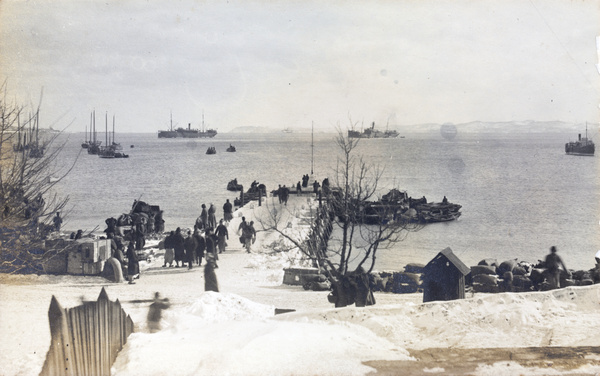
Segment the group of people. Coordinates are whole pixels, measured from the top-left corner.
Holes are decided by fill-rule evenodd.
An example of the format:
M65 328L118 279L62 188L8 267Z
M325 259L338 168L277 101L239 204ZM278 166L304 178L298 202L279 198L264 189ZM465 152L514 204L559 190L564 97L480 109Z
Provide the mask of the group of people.
M194 264L201 266L203 258L207 262L212 262L217 268L218 253L225 253L226 241L229 239L228 230L221 219L219 224L213 232L213 228L205 228L204 231L195 224L193 232L189 230L185 236L179 226L175 231L171 231L164 241L165 253L163 267L172 267L175 262L175 267L185 267L187 262L188 269L192 269Z

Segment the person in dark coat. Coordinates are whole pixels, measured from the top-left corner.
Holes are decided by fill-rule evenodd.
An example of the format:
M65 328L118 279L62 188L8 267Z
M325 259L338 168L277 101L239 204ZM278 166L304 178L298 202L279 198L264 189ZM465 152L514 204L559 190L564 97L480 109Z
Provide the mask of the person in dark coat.
M133 242L130 242L127 249L128 266L127 271L128 276L129 284L134 284L133 279L135 278L139 278L140 271L139 270L139 263Z
M196 241L196 261L198 265L202 265L202 258L204 258L205 251L206 247L206 242L199 229L195 226L194 233L193 235Z
M369 281L369 276L361 266L354 273L354 281L356 297L355 299L355 303L357 307L363 307L375 304L375 299L370 286Z
M196 251L197 245L195 237L192 235L191 231L188 231L187 237L184 241L184 246L186 257L186 259L188 263L188 269L192 269L194 261L196 260Z
M183 236L181 233L181 229L178 227L173 238L173 246L175 255L175 259L176 267L179 267L179 263L181 262L181 266L185 266L185 258L184 260L185 255L184 240Z
M223 224L223 220L221 219L216 229L215 234L217 238L217 243L219 251L219 253L223 253L225 250L226 244L227 246L226 240L229 240L227 227Z
M561 258L557 253L557 248L554 246L550 247L551 253L547 255L545 261L545 265L547 269L547 279L551 289L555 289L560 288L560 269L561 265L564 270L570 277L571 275L565 264Z
M206 229L208 224L208 214L205 203L201 205L202 209L202 210L199 218L201 226L198 227L201 229Z
M155 230L157 233L161 233L164 232L164 224L165 222L163 218L163 212L162 210L158 212L155 217Z
M251 253L251 247L254 242L255 242L256 238L256 232L253 226L254 222L250 220L250 223L245 226L242 230L242 236L244 239L244 246L246 249L247 253Z
M299 180L296 186L297 194L300 194L302 191L302 187L300 182Z
M56 216L53 218L54 230L54 231L59 232L60 232L60 230L63 220L60 216L60 212L56 212Z
M230 199L227 199L225 204L223 205L224 219L225 222L228 223L233 219L232 208L233 210L232 205L229 200Z
M151 333L155 333L161 329L160 324L162 317L162 311L170 307L169 298L161 299L159 292L155 292L154 301L149 307L149 311L147 317L147 324L148 328Z
M174 256L174 241L175 231L171 231L169 235L165 238L164 243L165 250L164 261L163 267L166 267L168 263L170 268L173 266Z
M207 263L210 256L211 258L211 253L214 261L214 267L218 269L218 266L216 262L218 259L218 254L216 250L216 240L213 233L212 234L212 229L208 228L205 234L206 250L206 255Z
M216 209L212 203L211 203L209 208L208 211L208 227L213 229L216 228L217 224L216 219Z
M207 253L207 260L204 271L205 287L205 291L210 291L219 292L217 277L215 271L217 267L216 262L212 253Z

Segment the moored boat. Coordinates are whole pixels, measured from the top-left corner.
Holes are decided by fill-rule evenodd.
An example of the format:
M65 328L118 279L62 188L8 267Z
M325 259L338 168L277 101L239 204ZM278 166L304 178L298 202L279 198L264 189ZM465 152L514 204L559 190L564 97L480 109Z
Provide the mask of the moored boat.
M589 139L587 135L587 123L586 126L586 136L582 139L581 134L578 134L578 140L569 142L565 144L565 150L566 154L570 155L593 156L595 152L595 146L592 140Z
M212 146L207 149L206 154L211 154L209 155L216 154L216 148L213 146Z
M225 150L228 152L236 152L236 150L235 146L234 146L230 144L228 148Z
M243 190L243 186L240 184L238 184L237 179L232 179L227 185L227 190L232 191L241 191Z

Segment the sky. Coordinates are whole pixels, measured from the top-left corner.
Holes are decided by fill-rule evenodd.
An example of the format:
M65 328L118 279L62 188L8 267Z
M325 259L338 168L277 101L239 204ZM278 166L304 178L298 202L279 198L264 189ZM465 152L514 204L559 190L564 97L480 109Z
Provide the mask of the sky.
M91 110L96 110L98 124L105 113L116 118L116 132L155 132L169 127L171 112L174 125L201 128L203 123L222 132L243 126L307 128L326 129L372 123L397 127L428 123L462 123L474 121L563 121L575 123L598 122L600 100L597 38L600 34L600 2L583 0L433 1L311 1L152 1L130 0L117 1L75 0L38 1L4 0L0 1L0 77L6 84L8 96L24 104L41 104L41 126L82 133L89 124Z

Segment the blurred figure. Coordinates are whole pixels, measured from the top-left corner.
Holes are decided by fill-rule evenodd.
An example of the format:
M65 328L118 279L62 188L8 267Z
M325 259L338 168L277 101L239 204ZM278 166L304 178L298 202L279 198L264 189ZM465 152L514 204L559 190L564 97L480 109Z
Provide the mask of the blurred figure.
M545 263L547 270L548 275L547 278L550 285L551 289L555 289L560 287L560 269L561 265L570 277L571 272L569 272L560 256L558 256L556 247L552 246L550 249L551 253L546 256Z
M208 252L206 254L206 263L204 271L205 287L205 291L210 291L219 292L217 277L215 272L215 268L217 268L215 258L215 254Z
M161 329L160 322L162 318L162 311L170 307L169 299L167 298L161 299L159 292L155 292L154 301L150 306L147 318L147 324L148 328L151 333L155 333Z
M60 217L60 213L56 211L56 215L53 219L54 229L54 231L59 232L60 232L61 225L63 221L64 220Z

